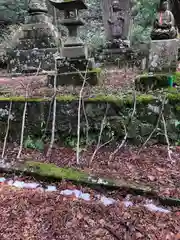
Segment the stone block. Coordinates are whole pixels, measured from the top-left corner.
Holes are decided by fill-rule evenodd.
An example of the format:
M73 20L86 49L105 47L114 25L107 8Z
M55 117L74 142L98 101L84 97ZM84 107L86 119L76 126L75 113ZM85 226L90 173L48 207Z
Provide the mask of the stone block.
M91 70L94 68L95 68L95 64L94 59L82 59L78 58L80 59L68 59L70 60L64 59L58 60L57 67L58 65L58 72L60 73L64 73L73 72L77 70L78 71L85 71L86 69Z
M87 47L83 46L74 46L72 47L63 47L61 51L62 51L62 56L66 58L79 58L77 57L81 58L82 57L87 58L88 56L88 52Z
M93 86L98 84L99 83L100 71L101 73L100 69L94 69L90 71L85 72L87 71L75 72L71 72L58 74L57 79L57 87L58 85L62 86L67 85L82 86L84 79L85 75L87 79L88 84L93 85ZM50 75L48 75L48 85L54 85L54 74Z
M136 90L143 92L151 91L154 90L159 89L166 88L170 86L168 79L168 74L155 74L151 75L142 75L138 76L135 80L135 84Z
M178 55L179 39L172 39L168 40L153 40L151 41L149 57L149 63L148 65L149 71L154 72L172 72L176 71Z
M38 69L40 62L41 64L41 70L51 71L52 70L55 68L55 64L54 55L57 51L57 49L53 48L45 49L40 49L20 50L13 50L9 52L8 57L9 55L8 62L8 71L12 73L21 73L25 72L32 71L33 67L35 70L34 70L35 72L37 68Z

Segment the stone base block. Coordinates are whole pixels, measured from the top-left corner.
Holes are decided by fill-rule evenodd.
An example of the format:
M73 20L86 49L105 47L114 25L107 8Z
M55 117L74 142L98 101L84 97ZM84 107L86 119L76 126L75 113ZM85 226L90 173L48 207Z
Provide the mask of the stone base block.
M63 57L68 58L75 58L82 57L87 58L88 56L88 50L86 46L74 46L72 47L64 47L62 48L62 52L61 52Z
M44 70L49 71L54 70L55 66L55 62L53 54L54 55L57 51L57 49L55 48L48 48L46 49L40 49L20 50L14 50L10 52L9 51L8 57L9 55L8 64L8 71L12 73L20 73L37 71L38 68L41 62L41 70Z
M178 55L179 39L171 39L169 40L155 40L151 41L149 57L149 63L148 65L149 71L154 72L173 72L176 70L177 64Z
M59 59L57 64L58 68L58 72L60 73L71 72L78 71L82 71L87 70L85 69L91 70L95 68L95 62L93 58L91 59L86 59L82 58L76 59L78 58L74 59L65 59L61 58L63 59Z
M155 74L153 75L141 75L135 79L135 86L137 91L145 92L154 90L158 89L167 88L171 86L169 79L170 76L167 74Z
M95 68L97 69L89 70L88 70L87 74L86 71L76 72L71 72L58 74L57 79L57 86L59 85L63 86L64 85L69 85L80 86L84 83L83 82L86 75L87 81L87 83L91 85L97 85L99 82L100 77L101 69ZM48 85L54 85L54 74L50 75L48 75Z

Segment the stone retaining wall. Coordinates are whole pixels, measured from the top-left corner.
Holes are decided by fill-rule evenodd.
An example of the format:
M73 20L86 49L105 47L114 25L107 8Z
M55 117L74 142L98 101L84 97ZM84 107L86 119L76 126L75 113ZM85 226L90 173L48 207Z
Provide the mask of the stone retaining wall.
M81 110L81 136L86 136L87 128L85 113L88 120L89 130L89 137L94 140L98 138L103 118L107 115L102 136L102 142L111 139L116 139L124 137L124 127L125 125L128 132L128 139L134 143L141 143L145 140L155 127L162 107L163 97L157 97L150 95L143 95L137 96L136 112L131 122L130 119L134 106L133 102L132 95L128 95L123 98L109 95L111 96L97 96L93 98L86 99L84 102L85 115L82 108ZM51 134L52 112L52 103L51 99L27 99L28 104L26 116L25 129L25 140L28 136L40 138L45 132L46 126L48 126L46 133L47 138ZM77 132L78 100L74 97L70 95L57 97L56 128L56 140L62 140L67 137L75 137ZM11 99L13 101L11 116L9 136L9 141L15 141L19 142L20 138L23 111L24 107L25 99L21 97L5 98L0 97L0 139L3 140L6 130L8 115L8 111ZM180 140L180 93L168 93L164 109L164 114L167 126L168 135L171 141L176 142ZM161 120L160 124L156 132L152 138L156 141L164 142L164 126ZM49 115L49 124L46 123Z

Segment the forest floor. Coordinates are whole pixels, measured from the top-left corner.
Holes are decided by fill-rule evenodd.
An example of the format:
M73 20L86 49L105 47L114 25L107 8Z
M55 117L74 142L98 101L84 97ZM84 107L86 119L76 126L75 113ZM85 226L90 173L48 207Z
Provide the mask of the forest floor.
M176 240L180 239L180 210L174 209L167 213L150 211L142 206L143 197L134 197L135 205L126 207L120 199L114 204L105 207L102 203L98 203L93 200L87 201L77 199L75 196L63 196L58 194L58 192L46 192L39 189L20 189L0 184L0 213L0 239L3 240L11 239L16 240L24 239L35 240L81 240L85 239L90 240L143 240L147 239L152 240ZM68 184L59 184L59 189L64 189Z
M49 86L47 83L47 74L42 74L38 76L21 76L13 77L9 76L0 70L0 83L1 87L0 90L0 94L6 96L26 96L27 90L28 88L28 97L50 97L54 94L53 90L53 86ZM96 94L122 94L122 90L124 92L130 89L133 89L132 84L135 78L138 73L137 69L133 68L127 69L120 69L116 67L108 67L103 70L100 79L100 84L96 86L91 86L86 84L84 88L84 96L93 96ZM79 93L81 89L81 86L58 86L57 89L58 94L61 95L71 94L79 96Z
M101 177L111 178L121 180L151 187L158 192L159 196L176 198L180 198L180 174L179 176L180 168L180 148L175 146L172 150L172 159L168 159L167 146L155 145L146 148L138 155L139 148L130 146L123 147L111 160L110 156L114 149L107 147L102 148L98 151L93 159L91 159L95 148L92 148L81 152L80 157L80 165L76 165L76 152L72 148L66 147L54 147L50 157L46 157L45 152L28 149L23 149L21 159L30 160L48 163L52 163L60 167L72 167L83 170L87 173L94 174ZM12 145L8 146L7 155L8 162L16 158L19 148ZM92 160L91 164L88 163Z

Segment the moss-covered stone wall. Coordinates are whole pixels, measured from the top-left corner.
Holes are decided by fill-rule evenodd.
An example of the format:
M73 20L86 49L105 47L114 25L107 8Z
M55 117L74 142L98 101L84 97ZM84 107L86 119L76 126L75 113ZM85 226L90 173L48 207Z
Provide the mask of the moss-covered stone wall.
M88 134L91 139L97 139L101 128L102 121L104 118L104 128L102 136L102 141L106 141L124 137L126 127L128 134L128 139L136 143L143 142L153 130L156 125L162 107L163 95L138 95L136 98L136 110L132 120L131 117L134 106L133 96L130 94L121 98L114 95L106 95L98 96L86 99L83 102L83 107L81 109L81 136L87 136L87 124L88 126ZM46 132L46 136L50 136L51 132L52 118L52 100L48 98L47 99L31 98L27 100L28 104L27 107L25 127L25 139L29 136L36 137L41 137ZM56 126L56 140L62 140L68 137L75 137L77 132L78 107L79 101L75 96L69 95L57 97ZM24 104L26 99L22 97L4 98L0 97L0 138L4 139L7 123L9 106L11 101L13 102L11 114L9 137L9 141L19 141L20 137ZM167 93L167 99L165 103L163 112L166 122L168 134L171 141L176 142L180 141L180 93L176 92ZM161 120L159 126L153 138L158 141L164 141L164 126ZM49 118L49 124L46 123ZM47 131L45 130L47 125Z

